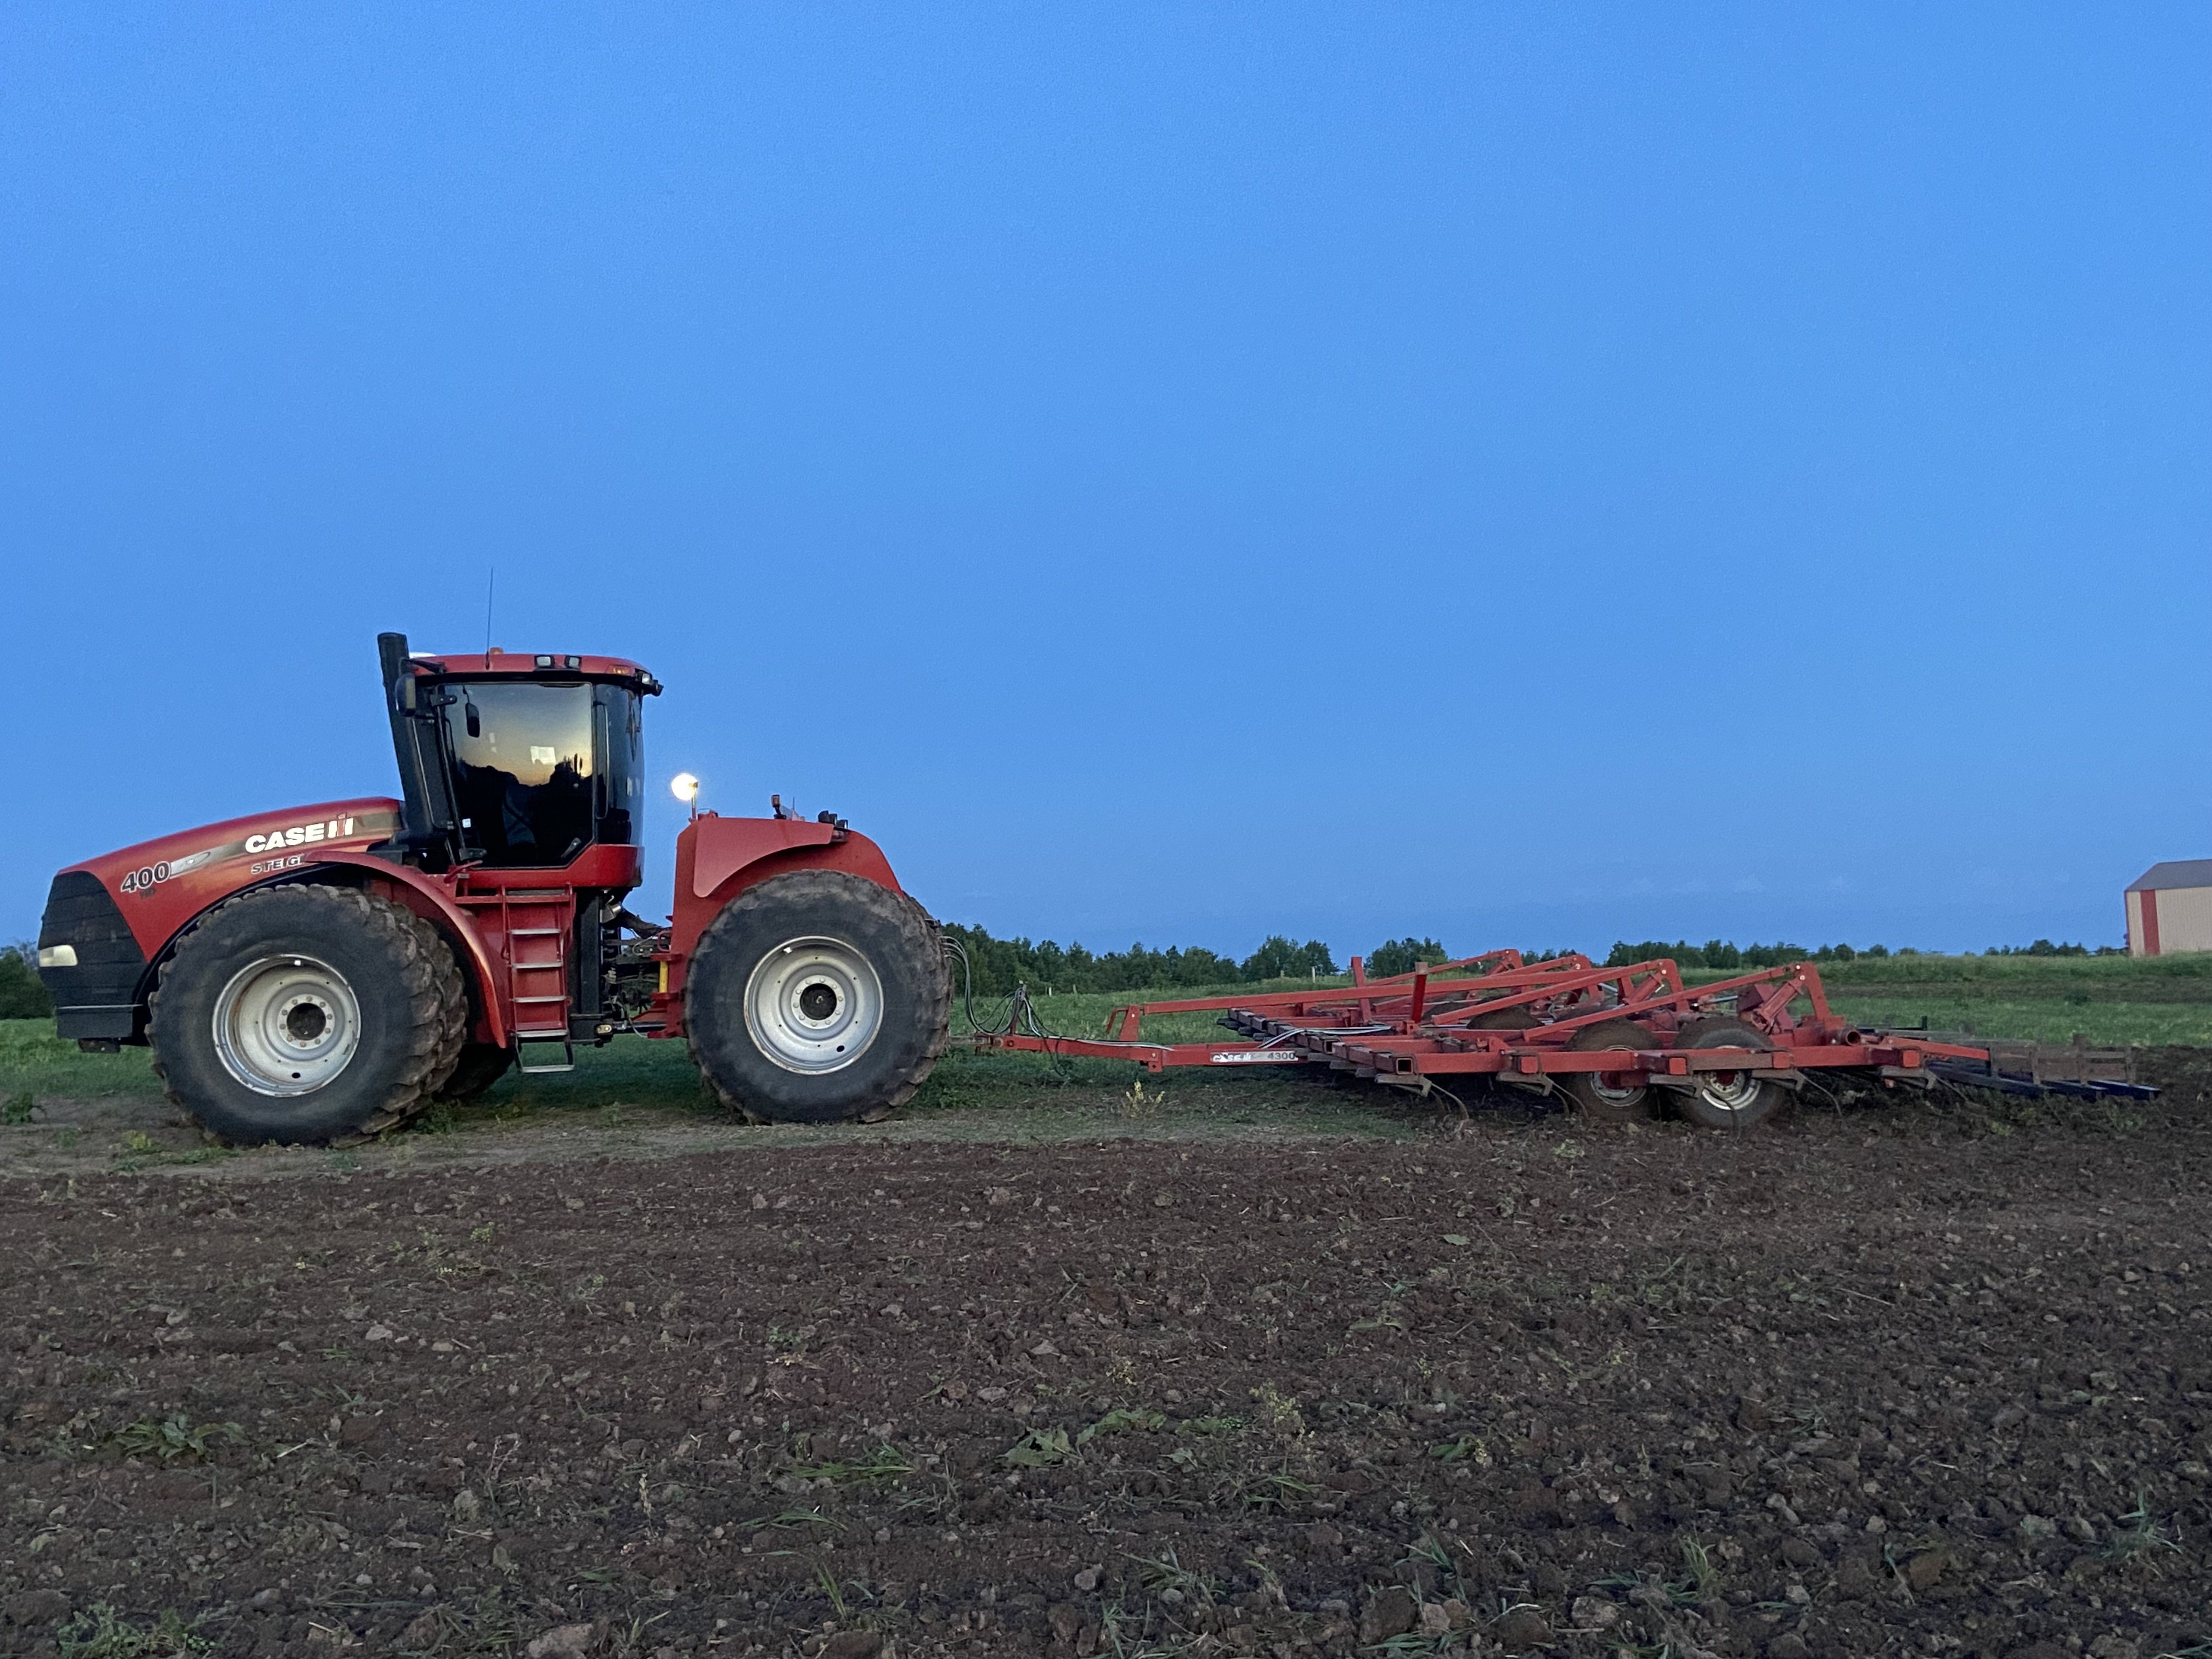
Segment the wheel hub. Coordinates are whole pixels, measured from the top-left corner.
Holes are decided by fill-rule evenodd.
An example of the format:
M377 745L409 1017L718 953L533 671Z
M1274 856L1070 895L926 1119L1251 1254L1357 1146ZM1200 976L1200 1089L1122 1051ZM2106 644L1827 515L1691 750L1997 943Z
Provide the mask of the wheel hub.
M329 964L311 957L289 955L261 958L238 971L216 1000L212 1019L214 1046L221 1062L235 1081L258 1094L283 1098L307 1094L325 1086L345 1070L357 1048L361 1034L360 1006L344 976Z
M803 1073L827 1073L853 1063L872 1043L884 1024L884 994L879 977L865 956L845 941L822 937L793 939L767 953L750 975L743 1002L748 1029L760 1051L780 1067Z
M1764 1080L1748 1071L1705 1073L1698 1092L1705 1102L1716 1109L1731 1113L1742 1111L1758 1103Z

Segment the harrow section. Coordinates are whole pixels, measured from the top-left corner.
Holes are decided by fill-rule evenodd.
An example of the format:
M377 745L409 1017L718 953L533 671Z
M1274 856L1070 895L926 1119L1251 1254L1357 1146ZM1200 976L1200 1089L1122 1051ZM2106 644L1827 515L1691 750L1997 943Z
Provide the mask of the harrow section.
M1929 1088L1940 1081L2037 1093L2053 1087L2033 1066L2026 1078L2011 1073L1991 1048L1925 1033L1856 1028L1832 1013L1816 966L1800 961L1688 988L1671 958L1603 967L1578 954L1533 961L1503 950L1370 981L1355 958L1352 986L1127 1005L1112 1011L1101 1039L1053 1036L1022 1016L1023 997L1006 1031L977 1034L977 1047L1131 1060L1155 1073L1176 1066L1304 1066L1429 1093L1470 1077L1566 1098L1585 1115L1603 1119L1645 1115L1660 1104L1708 1127L1746 1127L1762 1120L1813 1076L1834 1073L1880 1087ZM1146 1017L1213 1012L1238 1041L1150 1042L1140 1035ZM2072 1079L2063 1093L2153 1093L2122 1079Z

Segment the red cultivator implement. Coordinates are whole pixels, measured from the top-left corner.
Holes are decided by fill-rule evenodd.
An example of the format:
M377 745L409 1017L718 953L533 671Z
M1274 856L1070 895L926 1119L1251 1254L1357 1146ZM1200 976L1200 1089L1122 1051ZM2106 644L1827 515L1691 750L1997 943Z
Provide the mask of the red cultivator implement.
M1998 1073L1988 1048L1936 1040L1927 1034L1860 1030L1832 1014L1816 968L1801 961L1688 988L1671 959L1601 967L1578 954L1532 962L1506 950L1370 981L1354 959L1352 986L1127 1005L1109 1015L1104 1040L1050 1036L1024 1015L1024 997L1005 1031L977 1034L978 1047L1133 1060L1157 1073L1169 1066L1311 1066L1427 1093L1472 1077L1540 1093L1559 1093L1588 1116L1614 1119L1644 1115L1662 1102L1694 1123L1743 1127L1763 1120L1813 1074L1831 1073L1881 1086L1928 1087L1939 1081L2015 1090L2021 1081ZM1212 1011L1243 1042L1148 1042L1140 1036L1145 1018ZM2151 1093L2124 1079L2082 1079L2066 1093Z

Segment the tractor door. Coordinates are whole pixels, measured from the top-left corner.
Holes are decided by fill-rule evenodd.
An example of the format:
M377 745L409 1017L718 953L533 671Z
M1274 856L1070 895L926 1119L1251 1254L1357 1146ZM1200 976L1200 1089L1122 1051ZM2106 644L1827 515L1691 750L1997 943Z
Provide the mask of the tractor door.
M641 752L639 697L623 687L580 680L561 682L501 678L450 680L440 686L461 835L489 868L562 867L593 844L635 845L641 806Z

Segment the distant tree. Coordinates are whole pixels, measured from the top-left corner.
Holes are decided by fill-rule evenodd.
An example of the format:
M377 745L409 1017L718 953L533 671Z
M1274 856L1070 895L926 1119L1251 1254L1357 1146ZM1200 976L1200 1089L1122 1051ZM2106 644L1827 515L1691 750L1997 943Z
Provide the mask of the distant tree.
M33 1019L52 1018L54 1010L51 997L35 971L36 946L29 943L0 948L0 1019Z
M1663 941L1648 940L1635 944L1618 940L1608 955L1605 966L1625 966L1652 959L1673 959L1680 968L1699 968L1710 965L1707 947L1698 947L1680 940L1669 944Z
M1236 959L1204 947L1171 947L1162 951L1135 942L1127 950L1097 955L1077 942L1063 947L1051 939L1036 943L1024 937L998 939L983 928L950 922L943 932L965 952L975 995L1000 997L1025 983L1034 993L1102 993L1232 984L1249 976ZM1265 966L1283 963L1273 975L1336 972L1326 946L1317 940L1296 946L1277 935L1250 959ZM956 992L965 988L958 983L956 962Z
M1320 940L1310 940L1301 945L1282 934L1271 935L1237 969L1237 975L1249 982L1289 977L1310 977L1316 974L1333 975L1339 971L1328 946Z
M1787 963L1808 959L1812 953L1802 947L1781 942L1770 945L1755 944L1743 948L1741 954L1743 966L1752 968L1773 967Z
M1154 986L1188 987L1233 982L1240 976L1236 961L1202 947L1172 948L1164 951L1152 951L1137 942L1125 952L1110 953L1098 957L1084 988L1097 990L1135 990Z
M1365 969L1370 977L1385 977L1413 971L1418 963L1435 964L1452 959L1443 946L1433 939L1410 937L1388 941L1375 949L1366 958Z

